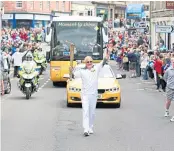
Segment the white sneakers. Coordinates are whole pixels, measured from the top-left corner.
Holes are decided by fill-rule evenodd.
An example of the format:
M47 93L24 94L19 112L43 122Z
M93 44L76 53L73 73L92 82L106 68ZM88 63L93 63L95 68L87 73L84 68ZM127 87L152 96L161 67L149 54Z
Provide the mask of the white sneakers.
M169 111L167 109L164 116L166 117L169 117Z
M84 135L85 137L89 136L89 132L86 132L85 130Z
M166 111L164 116L167 117L169 117L169 111L168 110ZM174 116L169 120L172 122L174 122Z
M89 131L84 130L86 131L84 131L84 135L85 137L89 136L89 135L94 133L92 128L90 128Z
M89 129L89 134L93 134L94 133L92 129Z
M174 122L174 116L169 120L172 122Z

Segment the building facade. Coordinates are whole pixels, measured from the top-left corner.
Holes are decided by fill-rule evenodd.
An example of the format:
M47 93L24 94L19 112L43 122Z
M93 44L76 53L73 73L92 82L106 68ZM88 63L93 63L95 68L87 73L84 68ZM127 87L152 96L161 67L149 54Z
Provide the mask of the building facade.
M166 48L171 50L174 44L174 31L170 30L173 28L171 27L172 25L174 29L174 0L173 2L171 1L152 1L151 4L151 35L152 49L156 44L158 42L160 37L164 40Z
M71 8L72 15L79 16L96 16L95 10L95 6L89 1L81 1L83 2L79 1L72 1L72 8L71 6L72 10Z
M95 5L96 11L96 16L104 15L107 20L111 20L113 21L117 18L124 18L125 16L126 2L122 1L118 2L120 1L93 1L91 2Z
M2 16L2 25L4 26L8 26L12 28L28 27L43 27L47 25L50 21L52 16L52 12L57 11L63 13L61 14L67 13L71 13L71 2L67 1L4 1L3 4L4 9L4 13Z

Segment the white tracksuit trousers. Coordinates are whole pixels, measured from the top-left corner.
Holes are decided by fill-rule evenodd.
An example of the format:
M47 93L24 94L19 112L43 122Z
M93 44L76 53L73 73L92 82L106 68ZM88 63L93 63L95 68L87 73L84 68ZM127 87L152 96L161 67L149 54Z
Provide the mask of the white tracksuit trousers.
M84 94L81 96L82 100L83 116L83 127L85 132L88 132L90 128L94 127L93 126L95 114L95 112L97 101L97 95L95 94Z

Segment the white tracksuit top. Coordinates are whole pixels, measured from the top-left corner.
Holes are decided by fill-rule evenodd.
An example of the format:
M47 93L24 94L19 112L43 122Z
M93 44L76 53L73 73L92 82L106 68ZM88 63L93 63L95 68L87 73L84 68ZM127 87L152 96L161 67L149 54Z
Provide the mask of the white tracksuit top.
M97 93L98 85L98 81L99 73L105 63L107 63L104 61L106 60L102 61L98 64L97 64L90 70L85 68L79 69L81 70L76 71L73 73L75 77L80 77L82 80L82 88L81 93L82 95L93 94L97 94L98 92Z

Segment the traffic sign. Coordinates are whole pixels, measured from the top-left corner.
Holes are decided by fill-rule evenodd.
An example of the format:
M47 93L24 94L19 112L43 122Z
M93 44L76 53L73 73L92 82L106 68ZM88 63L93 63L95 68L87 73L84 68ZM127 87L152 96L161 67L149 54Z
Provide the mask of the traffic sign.
M174 32L174 26L170 26L168 25L164 26L160 25L156 25L156 32L159 33L170 33Z
M147 22L134 22L133 24L134 28L142 29L147 28L146 23Z

